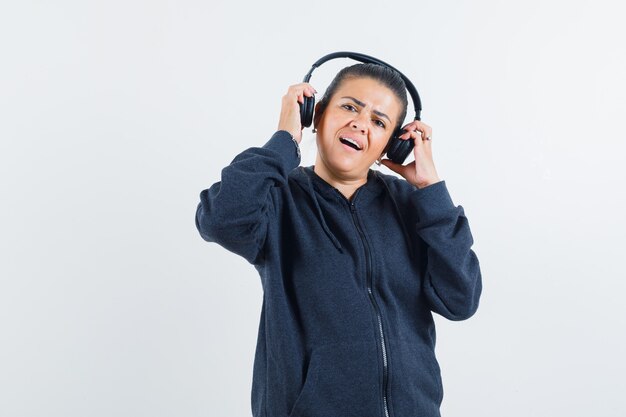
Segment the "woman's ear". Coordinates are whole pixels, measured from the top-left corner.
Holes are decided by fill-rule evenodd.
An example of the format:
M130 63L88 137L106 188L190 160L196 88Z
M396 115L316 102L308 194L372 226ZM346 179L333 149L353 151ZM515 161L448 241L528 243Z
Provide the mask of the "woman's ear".
M321 102L317 102L314 108L314 113L313 128L316 129L317 127L322 114L321 113Z

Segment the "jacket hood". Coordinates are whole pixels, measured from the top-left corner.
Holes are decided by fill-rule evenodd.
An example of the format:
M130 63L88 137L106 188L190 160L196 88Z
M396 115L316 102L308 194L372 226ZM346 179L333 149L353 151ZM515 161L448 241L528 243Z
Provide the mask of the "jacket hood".
M290 177L304 190L311 199L314 205L318 219L324 231L340 253L343 253L343 249L338 239L328 226L318 199L321 197L326 200L334 201L338 204L345 204L366 202L380 195L381 193L386 192L391 201L395 213L403 227L404 237L409 247L412 248L412 244L408 234L405 220L401 213L394 194L391 190L390 183L398 178L390 175L386 175L372 169L368 169L367 182L358 188L353 195L350 201L336 188L327 182L314 171L314 165L306 167L300 165L290 173Z

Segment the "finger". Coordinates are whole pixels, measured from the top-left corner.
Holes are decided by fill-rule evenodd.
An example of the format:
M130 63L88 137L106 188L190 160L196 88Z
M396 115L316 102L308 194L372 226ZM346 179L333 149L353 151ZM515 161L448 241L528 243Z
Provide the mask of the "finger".
M406 130L406 133L402 135L403 137L408 139L413 140L421 138L422 132L413 124L409 124Z
M421 129L421 127L418 120L415 120L405 125L403 129L408 130L417 130Z
M423 139L428 142L431 140L426 138L432 138L432 128L428 126L426 126L423 132Z
M317 93L317 91L311 84L307 82L304 82L300 84L303 86L314 94L315 93Z
M294 93L298 102L303 103L304 103L304 98L305 96L310 97L314 95L314 94L309 91L309 90L303 89L305 90L298 90L298 91Z
M312 96L316 93L317 93L316 89L311 85L308 83L301 83L293 86L292 87L298 92L304 93L308 96Z
M414 141L417 139L421 138L421 132L417 131L413 129L414 130L409 130L406 134L409 139Z
M416 150L420 150L423 145L423 141L421 132L417 131L419 132L413 132L412 135L412 140L414 141L415 149Z
M432 129L430 126L420 122L420 126L418 130L422 133L422 139L424 140L428 140L425 138L431 138L432 136Z
M310 84L306 83L301 83L299 84L293 85L289 87L287 94L298 99L298 102L300 96L305 96L311 97L315 95L316 91Z
M412 132L413 132L417 135L415 139L421 139L422 142L425 142L430 143L432 136L432 129L428 127L424 128L423 126L420 131L420 129L413 129Z
M432 133L432 128L428 125L419 120L415 120L405 126L404 129L416 130L425 134L425 136L423 137L430 136Z
M402 174L404 167L400 164L396 163L389 159L382 159L380 163L384 165L387 167L391 170L397 173L402 175Z
M412 130L410 129L404 129L403 133L398 137L403 140L412 139L411 134L412 134Z

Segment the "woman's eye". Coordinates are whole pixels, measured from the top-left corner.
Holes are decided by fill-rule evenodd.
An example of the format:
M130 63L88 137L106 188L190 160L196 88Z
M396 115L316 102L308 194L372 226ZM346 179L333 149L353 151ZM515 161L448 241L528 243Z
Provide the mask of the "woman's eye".
M342 105L343 108L349 111L357 111L357 110L353 105L347 104ZM380 127L384 129L385 127L385 123L380 120L377 119L373 121Z

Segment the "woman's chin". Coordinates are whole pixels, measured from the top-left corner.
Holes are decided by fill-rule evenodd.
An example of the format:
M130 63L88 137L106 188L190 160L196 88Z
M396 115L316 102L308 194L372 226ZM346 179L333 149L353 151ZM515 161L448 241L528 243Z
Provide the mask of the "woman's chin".
M345 174L352 173L357 173L363 171L367 171L364 161L362 159L351 156L344 157L338 156L340 157L331 158L328 162L328 168L336 172Z

